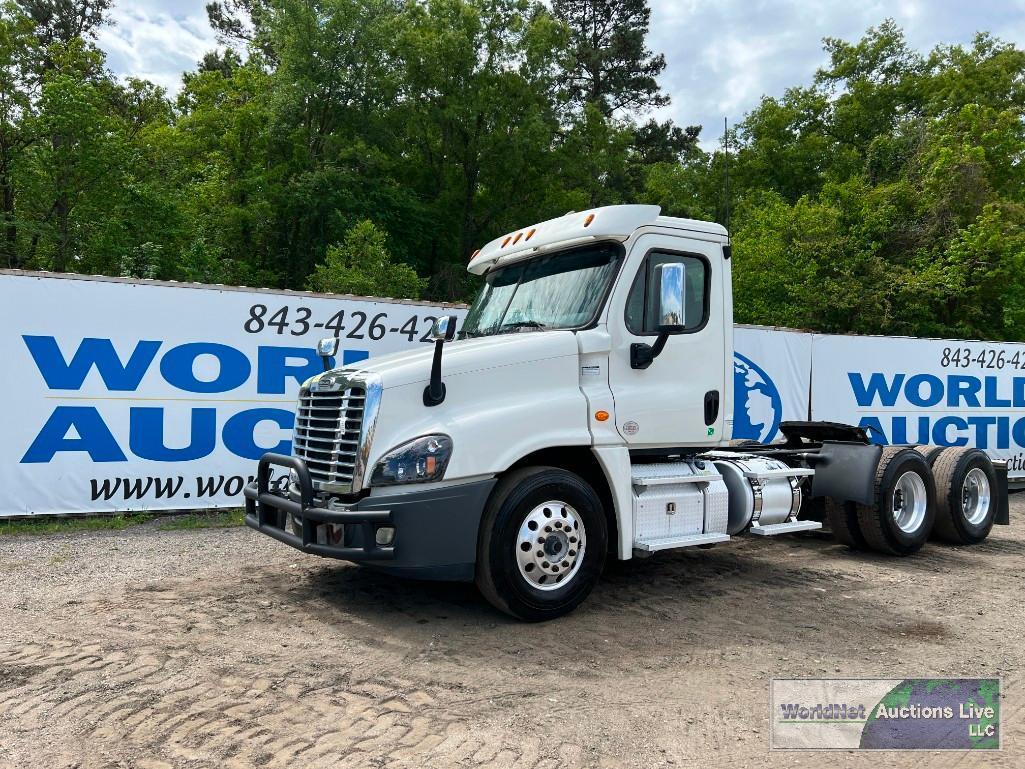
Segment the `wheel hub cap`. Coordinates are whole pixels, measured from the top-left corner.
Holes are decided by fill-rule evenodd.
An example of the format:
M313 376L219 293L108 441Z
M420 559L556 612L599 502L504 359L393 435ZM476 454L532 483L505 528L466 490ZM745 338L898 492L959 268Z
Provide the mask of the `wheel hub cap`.
M563 553L568 551L568 539L566 535L561 532L551 534L546 538L544 547L545 555L552 561L558 561Z
M893 490L891 505L892 515L897 526L903 531L910 534L916 532L924 520L928 503L925 484L921 476L917 472L909 471L899 477Z
M528 513L519 529L515 548L519 572L529 585L540 590L553 590L563 587L575 577L583 560L585 545L585 531L579 513L566 502L553 500L537 506Z
M963 513L968 522L974 525L978 525L985 521L989 511L991 498L989 481L985 472L977 467L970 470L966 476L962 489L962 507Z

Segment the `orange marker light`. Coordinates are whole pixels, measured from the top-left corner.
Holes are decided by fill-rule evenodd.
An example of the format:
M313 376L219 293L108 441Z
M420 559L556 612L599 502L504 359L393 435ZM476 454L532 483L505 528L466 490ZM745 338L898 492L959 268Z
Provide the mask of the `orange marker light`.
M515 236L515 237L512 243L514 245L519 242L522 236L522 231Z
M584 227L588 227L593 221L595 217L595 214L591 213L585 219L584 223Z
M504 240L502 244L501 248L505 248L509 243L512 237L513 236L507 236Z
M610 416L608 412L603 410L598 410L600 411L595 412L595 419L600 422L604 422L608 420Z
M536 227L535 229L531 229L528 233L524 241L528 241L532 238L536 231Z
M481 249L477 249L471 254L470 261L471 261L479 255L481 251Z

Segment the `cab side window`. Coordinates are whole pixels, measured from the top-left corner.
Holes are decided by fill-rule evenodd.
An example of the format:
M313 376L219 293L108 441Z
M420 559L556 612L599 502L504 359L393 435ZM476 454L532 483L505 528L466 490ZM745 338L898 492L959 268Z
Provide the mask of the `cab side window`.
M696 330L704 324L708 313L707 273L708 267L705 261L699 257L655 251L649 254L638 272L628 297L626 312L626 325L633 334L655 334L658 330L658 306L659 287L657 283L657 266L668 263L682 263L685 270L684 290L685 298L685 330L690 331Z

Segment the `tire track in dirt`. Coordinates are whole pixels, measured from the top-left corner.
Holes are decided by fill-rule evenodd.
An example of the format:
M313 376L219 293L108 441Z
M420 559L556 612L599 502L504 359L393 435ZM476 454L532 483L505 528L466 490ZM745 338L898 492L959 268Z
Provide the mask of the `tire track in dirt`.
M543 767L554 751L559 766L579 766L580 747L556 740L551 745L474 726L449 690L432 691L404 678L359 679L314 668L288 667L272 678L261 674L259 665L234 666L230 677L209 669L196 670L194 657L186 649L118 648L98 641L85 647L56 641L0 651L0 669L11 684L0 697L0 719L26 733L44 727L63 733L59 742L76 746L84 755L102 752L130 763L133 756L146 755L178 766L193 762L213 765L225 761L254 766L337 766L343 759L346 766L477 765L494 762L501 754L504 766ZM38 754L19 757L29 765L58 765L44 759L45 747L37 746ZM451 712L446 699L454 700Z

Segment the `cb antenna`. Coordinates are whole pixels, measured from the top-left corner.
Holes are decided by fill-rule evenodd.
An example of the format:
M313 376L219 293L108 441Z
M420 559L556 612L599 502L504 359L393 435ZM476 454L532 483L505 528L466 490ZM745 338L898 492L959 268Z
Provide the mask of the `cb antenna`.
M724 147L724 186L725 208L725 222L727 233L728 242L731 246L731 228L730 223L731 217L730 200L729 177L729 164L730 158L729 147L728 124L728 117L724 117L724 133L723 137Z

